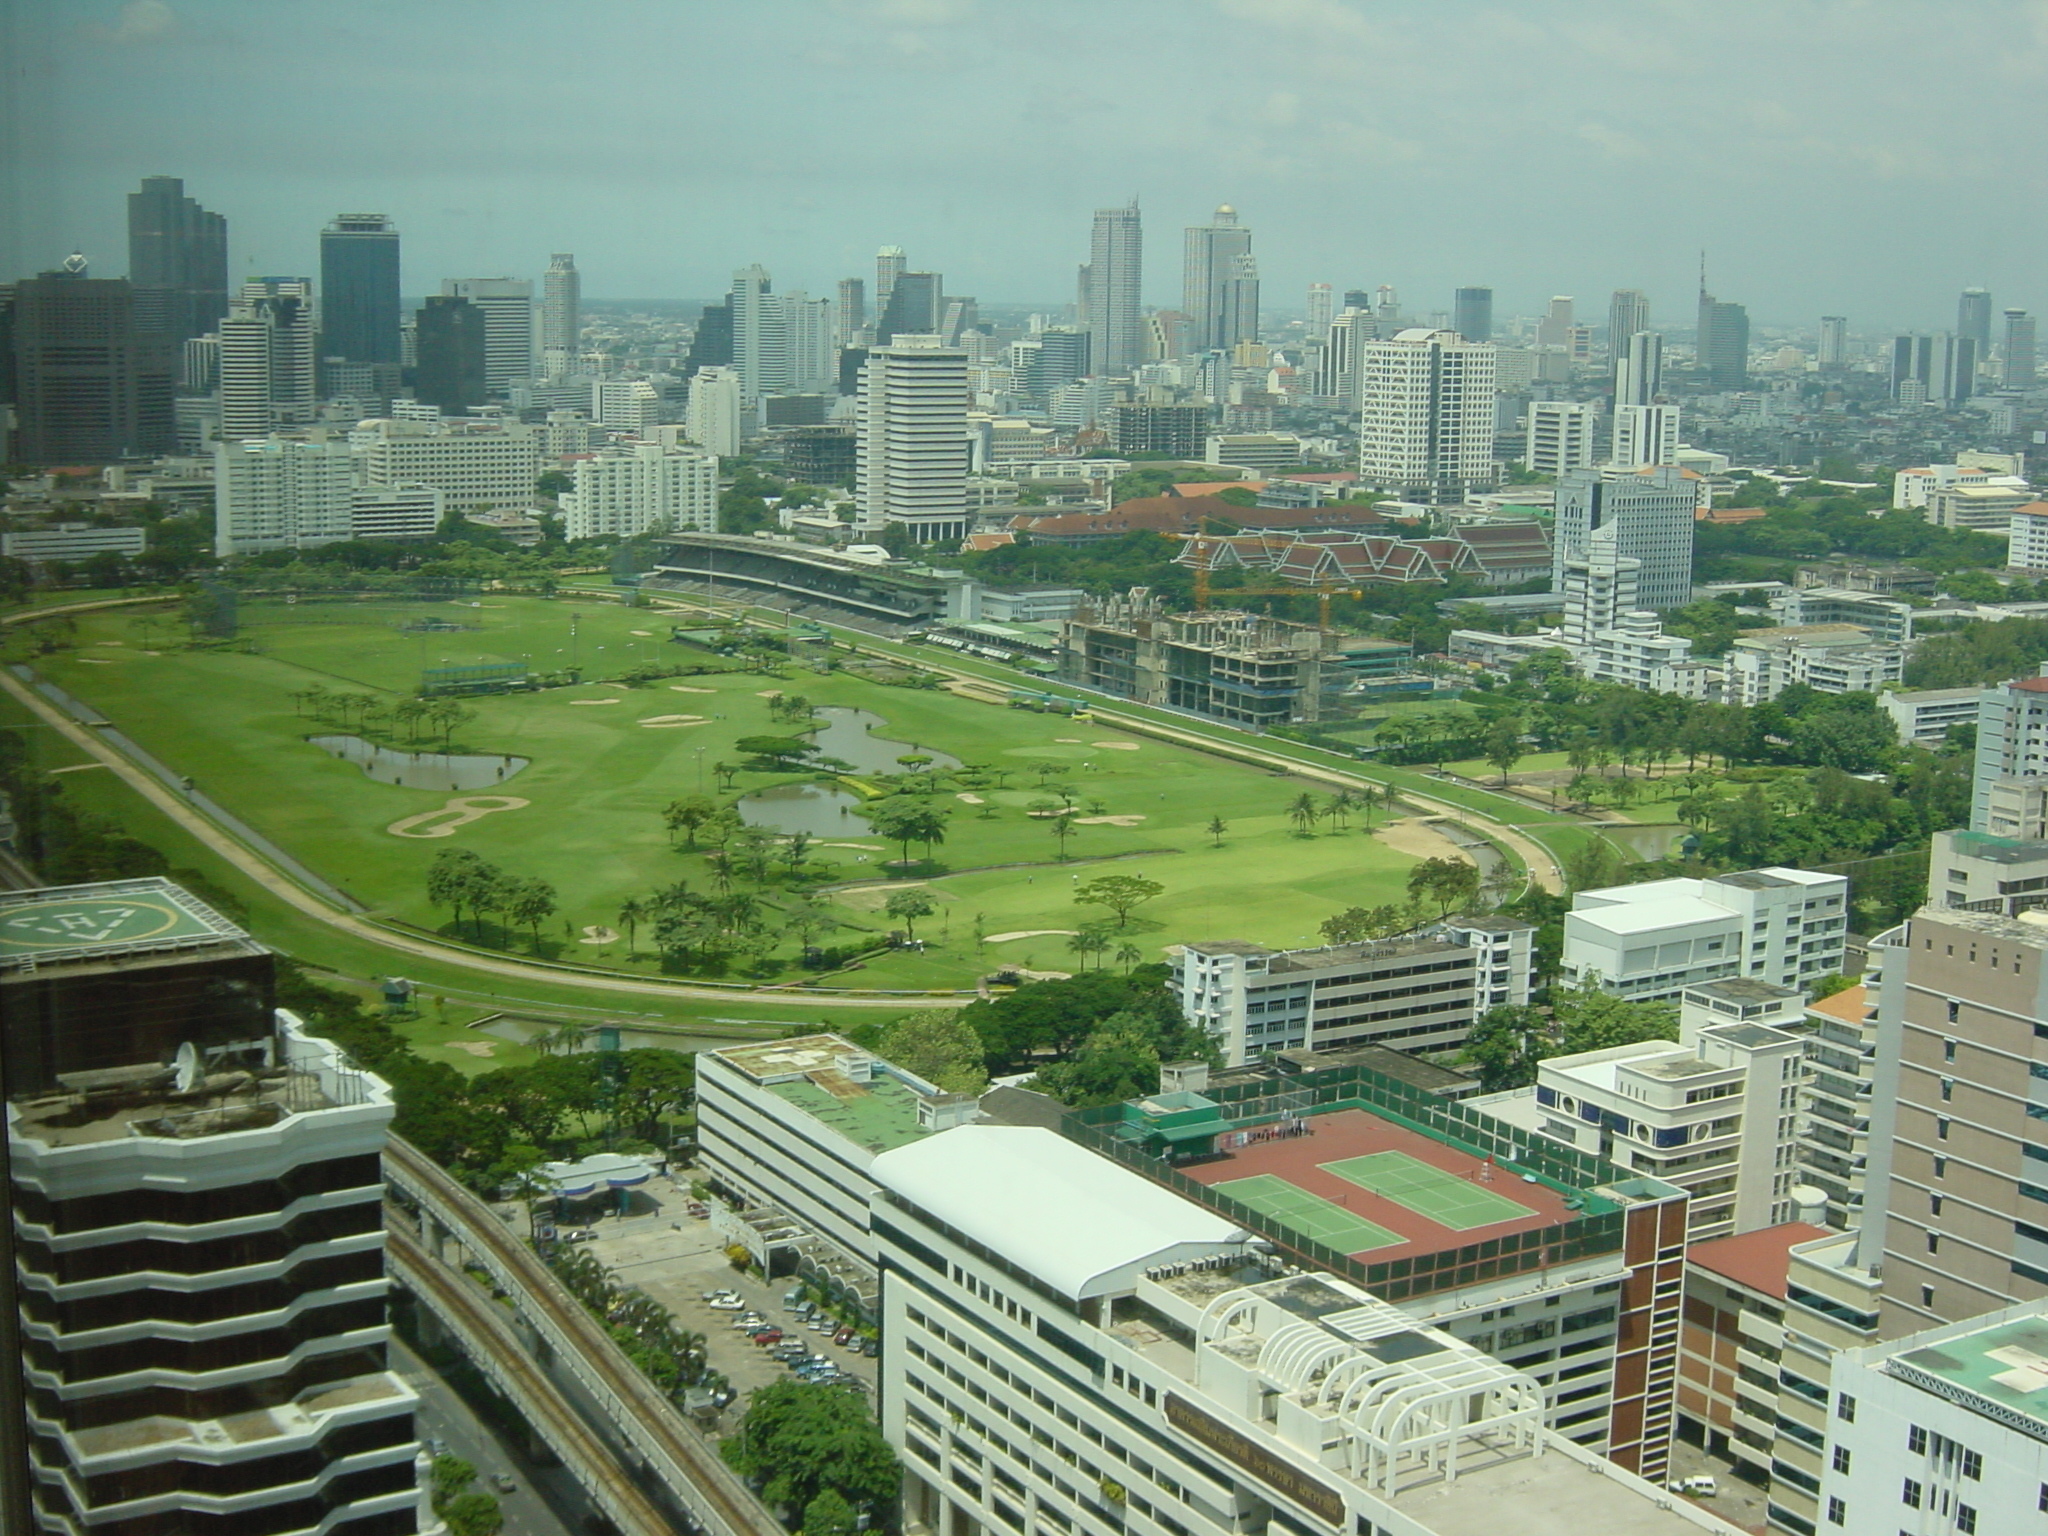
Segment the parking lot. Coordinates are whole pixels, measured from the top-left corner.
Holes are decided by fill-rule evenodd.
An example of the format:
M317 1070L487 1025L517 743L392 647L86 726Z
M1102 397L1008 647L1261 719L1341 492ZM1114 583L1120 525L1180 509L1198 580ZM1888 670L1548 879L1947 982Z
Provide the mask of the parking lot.
M797 1320L782 1306L782 1297L795 1282L785 1277L770 1282L734 1270L708 1220L688 1216L687 1174L678 1184L660 1176L634 1192L633 1212L624 1217L606 1216L586 1223L598 1236L582 1245L608 1267L620 1283L634 1286L669 1309L682 1327L704 1333L711 1365L730 1379L738 1395L721 1416L717 1427L724 1431L736 1424L751 1391L792 1374L772 1354L732 1329L741 1312L714 1310L703 1298L703 1292L729 1287L754 1311L867 1385L872 1394L879 1362L832 1343L827 1335L791 1327ZM515 1230L524 1231L523 1212Z

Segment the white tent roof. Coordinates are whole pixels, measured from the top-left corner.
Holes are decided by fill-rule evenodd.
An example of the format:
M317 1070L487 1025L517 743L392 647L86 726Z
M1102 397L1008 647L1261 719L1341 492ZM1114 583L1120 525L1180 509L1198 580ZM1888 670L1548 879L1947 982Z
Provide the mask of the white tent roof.
M913 1205L1041 1279L1051 1289L1076 1299L1111 1291L1144 1266L1193 1258L1243 1241L1250 1235L1229 1221L1043 1127L967 1125L884 1153L871 1165L870 1177Z
M552 1162L541 1165L539 1175L551 1183L554 1194L572 1197L586 1196L602 1188L632 1187L647 1182L653 1175L653 1168L641 1157L617 1154L596 1154L572 1163Z

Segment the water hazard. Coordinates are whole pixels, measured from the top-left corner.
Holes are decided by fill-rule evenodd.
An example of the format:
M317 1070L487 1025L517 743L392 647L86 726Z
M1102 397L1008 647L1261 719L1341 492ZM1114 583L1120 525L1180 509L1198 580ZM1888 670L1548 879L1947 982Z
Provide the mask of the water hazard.
M745 822L787 835L802 832L820 838L869 835L871 826L858 812L863 800L856 793L823 784L785 784L758 791L739 800L738 809ZM892 739L880 733L884 718L869 711L832 705L818 709L819 727L808 735L824 756L839 759L861 773L903 773L904 767L897 759L908 754L929 757L933 768L944 771L962 766L958 757L916 744Z
M355 763L376 781L397 786L447 792L480 790L504 783L530 764L530 759L516 756L414 752L384 747L352 735L327 735L308 738L309 743L344 761Z

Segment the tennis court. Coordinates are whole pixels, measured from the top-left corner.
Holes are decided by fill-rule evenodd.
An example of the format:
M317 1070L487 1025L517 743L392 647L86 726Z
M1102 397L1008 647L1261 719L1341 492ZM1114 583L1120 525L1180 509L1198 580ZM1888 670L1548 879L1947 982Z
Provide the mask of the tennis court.
M1384 1151L1317 1165L1332 1175L1404 1207L1440 1225L1455 1230L1465 1230L1534 1215L1531 1208L1448 1170L1440 1169L1399 1151Z
M1216 1184L1212 1188L1263 1214L1273 1217L1311 1240L1348 1255L1404 1243L1410 1240L1353 1214L1334 1203L1302 1189L1274 1174L1260 1174Z

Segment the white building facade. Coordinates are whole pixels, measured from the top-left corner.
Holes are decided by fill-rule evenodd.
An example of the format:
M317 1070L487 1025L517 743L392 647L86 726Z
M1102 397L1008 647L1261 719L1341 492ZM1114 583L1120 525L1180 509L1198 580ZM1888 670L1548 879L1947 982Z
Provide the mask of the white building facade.
M891 525L903 527L916 542L957 540L969 533L966 480L968 462L966 352L942 345L937 336L899 336L891 345L872 349L861 369L856 411L856 492L859 530L872 535Z
M1636 1001L1675 1000L1689 987L1731 977L1747 977L1787 987L1803 987L1817 977L1840 972L1845 947L1848 883L1844 877L1777 867L1704 878L1675 878L1580 892L1566 917L1561 972L1571 985L1592 985Z
M1561 477L1557 490L1553 539L1553 589L1561 589L1565 560L1589 554L1597 535L1611 530L1615 554L1640 561L1636 598L1643 609L1661 611L1683 606L1691 600L1693 542L1697 488L1681 469L1667 465L1638 470L1609 468L1577 471Z
M541 466L541 435L529 425L499 420L452 421L375 419L363 422L349 434L350 445L360 454L362 479L367 483L428 485L442 490L448 507L466 513L486 508L523 510L531 504Z
M526 383L534 377L534 318L533 283L529 280L500 277L444 280L441 286L442 295L467 299L483 312L485 337L485 387L490 394L503 397L516 385Z
M357 462L347 443L272 437L220 441L215 450L215 551L222 556L307 547L346 540L353 536Z
M559 497L565 537L572 540L606 536L629 538L653 531L715 532L717 519L717 461L714 456L688 448L671 448L649 443L617 445L574 463L573 488Z
M1491 344L1465 342L1454 330L1404 329L1391 339L1365 341L1359 367L1360 432L1359 473L1366 485L1401 493L1454 499L1494 481L1495 354Z
M689 439L716 456L726 458L737 456L745 433L744 391L738 370L725 367L707 367L699 371L690 382L685 428Z
M1611 459L1614 466L1630 468L1667 465L1675 461L1679 440L1679 407L1668 404L1629 404L1616 406L1612 427Z
M1556 476L1592 465L1595 459L1594 442L1598 414L1595 406L1584 402L1549 400L1528 403L1524 452L1524 466L1532 472Z

